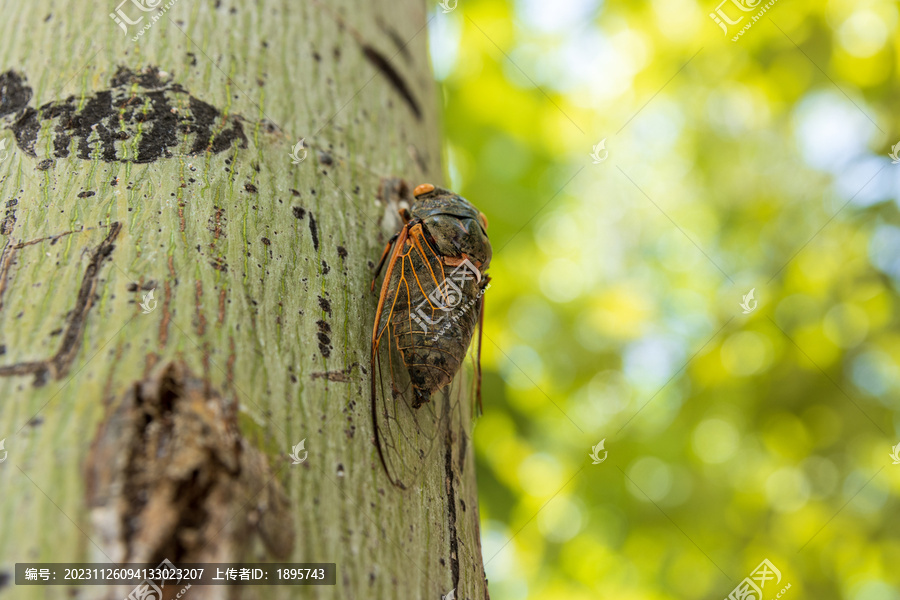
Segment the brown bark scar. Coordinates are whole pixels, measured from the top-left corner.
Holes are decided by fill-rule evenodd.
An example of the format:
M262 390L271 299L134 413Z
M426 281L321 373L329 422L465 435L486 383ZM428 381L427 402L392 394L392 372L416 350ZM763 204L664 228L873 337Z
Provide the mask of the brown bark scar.
M229 337L229 355L226 364L226 377L229 384L233 385L234 379L234 367L236 360L236 349L233 335Z
M202 310L202 297L203 293L201 280L197 280L195 287L195 305L198 319L197 332L199 336L203 336L205 330L206 320Z
M226 291L224 287L220 291L219 299L218 312L218 317L217 321L218 325L222 325L224 323L225 315L225 311Z
M160 324L159 342L159 346L162 351L165 347L167 342L169 321L171 320L171 314L169 310L172 298L172 287L170 281L165 281L165 294L163 299L162 316ZM174 270L172 255L168 257L168 266L172 281L175 281L176 274Z
M94 299L99 283L99 278L102 264L112 253L115 247L114 242L121 229L121 223L115 222L110 227L110 232L94 251L83 276L81 286L77 295L75 305L68 315L66 327L61 339L59 349L53 357L38 361L24 362L0 367L0 376L13 376L35 374L35 385L43 384L47 376L57 380L67 374L77 354L87 321L87 316L94 303Z
M310 377L313 379L323 378L329 381L347 383L352 381L350 375L353 369L359 367L359 363L355 362L347 368L343 370L319 372L310 373Z
M84 466L86 501L98 545L115 562L155 562L167 558L176 564L187 562L234 562L249 554L251 542L257 535L270 555L283 559L290 555L294 546L294 528L290 502L266 456L241 436L238 424L238 401L224 398L208 381L196 378L182 361L177 360L155 369L152 375L132 384L119 398L98 427Z

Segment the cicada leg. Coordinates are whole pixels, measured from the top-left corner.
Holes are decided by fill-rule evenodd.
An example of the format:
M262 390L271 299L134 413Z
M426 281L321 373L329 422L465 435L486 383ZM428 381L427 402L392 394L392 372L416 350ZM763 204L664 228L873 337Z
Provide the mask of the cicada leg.
M481 395L482 383L482 378L481 355L484 322L485 302L483 293L480 299L479 320L479 326L478 341L476 359L476 400L478 408L478 415L483 414L482 393ZM490 280L489 276L485 275L482 289L484 289Z
M381 270L390 252L392 246L399 236L401 232L398 232L392 236L387 243L379 262L375 270L370 290L374 293L374 288Z

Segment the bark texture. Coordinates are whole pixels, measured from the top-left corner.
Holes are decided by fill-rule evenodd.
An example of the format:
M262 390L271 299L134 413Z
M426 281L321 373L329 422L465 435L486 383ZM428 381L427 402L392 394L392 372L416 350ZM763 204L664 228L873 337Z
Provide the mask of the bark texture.
M286 561L338 563L336 587L192 587L190 598L434 598L455 589L455 598L486 599L470 433L471 403L429 457L420 486L404 492L389 485L373 447L368 392L370 335L377 299L368 289L374 263L395 226L394 178L441 184L438 103L427 60L426 8L422 0L255 0L178 0L145 13L134 3L39 0L0 3L0 118L0 427L8 457L0 465L0 592L19 598L123 598L123 590L95 587L15 587L14 562ZM294 466L288 454L303 439L308 459ZM135 23L123 29L107 14L118 8ZM293 165L289 153L304 138L306 159Z

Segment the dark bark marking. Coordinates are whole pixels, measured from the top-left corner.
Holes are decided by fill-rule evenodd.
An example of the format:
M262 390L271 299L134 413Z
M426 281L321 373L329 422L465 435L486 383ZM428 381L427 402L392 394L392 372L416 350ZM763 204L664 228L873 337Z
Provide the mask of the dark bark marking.
M102 264L111 254L115 247L114 242L121 229L120 222L115 222L110 227L110 232L94 251L90 261L85 270L74 307L68 314L67 323L58 351L53 357L39 361L24 362L0 367L0 376L17 376L35 374L35 385L41 385L50 377L58 379L66 375L78 352L86 324L88 314L94 303Z
M450 544L450 561L453 590L459 587L459 573L460 569L459 560L459 542L457 529L456 494L455 480L452 462L452 450L453 446L452 439L452 428L448 428L445 441L445 469L446 487L448 499L448 525ZM445 408L445 412L449 412L449 408Z
M417 101L413 96L407 83L384 55L370 45L363 43L362 48L364 55L369 62L385 76L391 85L404 100L410 108L417 120L422 120L422 113Z
M391 40L393 42L399 53L403 55L404 59L408 62L412 62L412 56L409 51L408 44L395 29L386 24L380 19L378 19L378 25L382 30Z
M312 238L315 252L319 250L319 240L318 235L317 224L315 220L312 212L309 212L309 226Z
M332 315L332 310L329 301L322 296L318 296L318 301L321 309L325 312L330 316Z
M138 74L122 66L111 79L109 89L101 90L86 98L84 104L73 95L63 100L51 101L36 109L27 105L33 93L22 77L12 71L0 75L0 115L19 113L11 126L19 147L30 156L43 159L39 165L44 169L51 156L37 156L44 148L35 147L41 127L52 121L53 141L52 159L69 157L71 141L75 140L77 158L88 160L98 158L105 162L123 162L146 163L174 156L169 148L190 144L189 156L210 151L216 153L229 149L236 142L242 149L249 145L238 116L228 117L211 105L190 95L186 89L164 77L157 67L150 66ZM140 135L135 154L131 140ZM133 91L134 85L142 89Z
M317 322L317 327L318 331L317 335L319 350L323 357L329 357L331 350L331 342L329 334L331 333L330 325L322 319ZM324 301L327 305L327 301L320 297L319 296L320 304ZM330 313L330 305L329 307L329 315Z
M25 77L12 70L10 70L0 75L0 117L4 117L11 114L18 112L26 108L33 95L32 89L27 85Z

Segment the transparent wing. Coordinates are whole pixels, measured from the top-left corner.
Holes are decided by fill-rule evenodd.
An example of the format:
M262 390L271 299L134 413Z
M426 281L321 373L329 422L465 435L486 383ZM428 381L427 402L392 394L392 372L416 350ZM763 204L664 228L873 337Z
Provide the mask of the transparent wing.
M437 458L435 448L442 445L440 440L445 439L450 416L460 396L456 385L452 384L431 395L430 401L414 409L414 390L399 348L408 349L411 343L422 343L417 332L419 325L412 317L413 308L425 293L436 288L443 274L440 258L422 244L404 243L404 235L398 240L403 246L395 250L396 256L385 275L382 306L373 335L371 382L371 407L375 430L375 440L380 458L391 483L406 490L416 484L424 467Z

